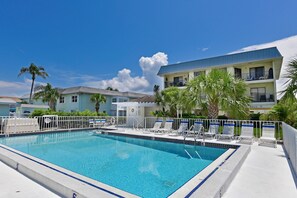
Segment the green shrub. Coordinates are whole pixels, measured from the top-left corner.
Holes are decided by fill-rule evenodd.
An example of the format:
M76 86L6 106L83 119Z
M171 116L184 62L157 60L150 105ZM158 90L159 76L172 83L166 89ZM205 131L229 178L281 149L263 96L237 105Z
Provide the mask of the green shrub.
M216 118L218 119L227 120L229 118L225 115L220 115Z
M261 113L251 113L250 116L250 120L260 120Z
M37 109L32 112L31 117L47 115L51 115L66 116L97 116L96 112L93 112L89 110L87 110L79 112L58 112L50 110L43 110ZM99 116L108 116L108 114L100 111Z
M208 117L206 116L192 114L183 114L183 116L181 117L186 118L192 119L190 118L195 119L205 119Z

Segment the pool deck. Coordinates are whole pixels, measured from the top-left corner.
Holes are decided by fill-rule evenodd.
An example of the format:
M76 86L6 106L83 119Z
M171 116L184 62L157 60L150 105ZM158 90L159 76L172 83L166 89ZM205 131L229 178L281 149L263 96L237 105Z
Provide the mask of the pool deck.
M271 198L282 197L294 198L297 197L297 190L292 173L282 146L280 145L276 148L259 146L255 142L251 147L251 151L245 161L223 196L224 198L251 197L267 197ZM37 183L31 180L18 172L4 164L0 160L0 184L1 186L0 197L41 197L58 197L58 196ZM144 134L141 135L164 137L182 139L182 137L174 137L166 135ZM133 134L143 133L141 131L131 130L126 130L122 133ZM206 140L210 142L216 142L216 140ZM230 143L234 143L234 141Z
M60 196L58 196L44 187L31 180L5 164L4 163L0 161L0 184L1 188L0 193L0 197L21 198L29 197L32 198L44 197L45 198L56 198Z
M257 143L254 143L250 153L224 195L223 194L223 198L239 198L262 197L277 198L281 197L292 198L297 198L297 189L295 185L293 176L283 149L282 145L278 145L277 148L273 148L258 146Z

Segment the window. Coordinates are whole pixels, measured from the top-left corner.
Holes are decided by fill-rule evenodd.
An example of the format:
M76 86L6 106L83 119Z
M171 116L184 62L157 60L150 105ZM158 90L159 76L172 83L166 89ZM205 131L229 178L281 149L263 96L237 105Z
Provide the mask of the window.
M174 77L174 82L179 83L177 82L182 82L183 78L182 76L177 76L179 77Z
M78 96L72 96L72 102L77 102L78 98Z
M175 86L179 86L177 87L183 86L183 76L176 76L178 77L174 77L173 80L173 85Z
M62 96L60 96L59 102L62 103L64 103L64 97Z
M123 98L119 98L119 102L127 102L128 100L129 99Z
M194 78L195 78L201 75L205 75L205 71L197 71L195 72L194 73Z
M235 78L242 78L242 70L239 68L234 68Z
M117 98L112 98L112 103L116 103L117 102Z
M258 80L264 78L264 72L265 74L264 70L264 66L260 67L250 68L250 76L251 80Z
M267 98L266 100L266 88L252 88L251 87L250 92L252 99L253 102L266 102Z
M198 72L194 72L194 77L196 77L200 75L202 73Z

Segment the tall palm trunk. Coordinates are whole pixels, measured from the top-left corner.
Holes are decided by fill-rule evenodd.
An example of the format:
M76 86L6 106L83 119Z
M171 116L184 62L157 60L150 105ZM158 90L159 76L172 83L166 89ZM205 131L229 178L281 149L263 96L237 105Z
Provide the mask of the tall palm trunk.
M208 106L208 117L211 119L216 119L218 116L219 112L219 108L217 103L210 102Z
M97 102L95 106L95 110L98 116L99 114L100 104Z
M56 107L56 103L55 100L50 100L49 102L49 106L51 110L55 111L56 110L55 105Z
M35 80L35 76L33 74L32 79L32 81L30 93L29 104L32 104L32 100L33 90Z

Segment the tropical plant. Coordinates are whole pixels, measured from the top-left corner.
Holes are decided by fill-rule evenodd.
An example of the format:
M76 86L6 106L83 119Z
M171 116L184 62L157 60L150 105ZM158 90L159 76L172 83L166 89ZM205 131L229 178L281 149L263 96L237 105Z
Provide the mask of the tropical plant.
M198 107L206 107L207 103L208 118L214 119L218 117L219 110L223 110L227 113L229 117L244 118L248 115L248 109L251 98L245 95L246 89L246 84L240 79L235 78L230 74L226 71L222 70L214 69L207 74L202 74L187 83L187 89L192 99Z
M297 128L297 121L296 123L297 117L297 99L293 98L282 98L279 102L279 103L273 106L272 110L265 114L262 114L260 117L261 121L262 120L283 121L292 126L296 128Z
M289 63L287 69L287 73L284 77L289 79L283 84L286 86L286 89L280 92L284 94L284 98L295 98L295 97L297 93L297 58L293 58Z
M35 90L34 99L42 99L43 102L47 102L51 110L55 110L56 104L57 99L61 96L60 95L57 89L52 87L51 84L47 83L45 86L43 85L36 86L34 90Z
M30 63L32 64L28 67L23 67L21 68L19 73L18 76L20 76L24 74L30 74L31 76L32 81L31 86L29 101L30 105L32 102L32 98L34 83L37 76L39 76L45 79L47 76L48 78L48 72L47 74L43 66L37 66L33 63Z
M49 110L35 109L30 116L33 117L37 116L50 115L67 116L109 116L106 113L102 112L99 113L99 115L95 112L93 112L89 110L87 110L79 112L58 112L51 110Z
M296 128L297 126L296 119L297 121L297 101L296 97L297 91L297 58L293 58L289 63L287 69L287 73L284 77L289 79L284 83L284 86L286 86L286 89L279 92L284 95L283 96L277 104L273 106L272 110L267 113L260 116L261 121L262 120L266 120L283 121L292 126Z
M155 98L155 103L159 106L161 106L162 111L158 111L154 113L157 115L163 115L165 116L166 115L165 111L166 113L165 107L166 105L164 100L163 99L162 95L160 91L160 86L158 85L154 85L153 90Z
M106 90L115 91L120 91L118 89L110 87L107 87Z
M98 115L99 115L100 105L100 103L106 103L106 97L101 94L97 93L95 94L93 94L90 99L91 101L95 103L95 110L97 114Z
M192 108L196 105L195 104L191 99L187 90L183 89L179 89L176 87L169 87L162 91L157 98L156 102L162 106L164 115L166 111L168 115L173 117L181 115L182 117L183 112L191 112Z

